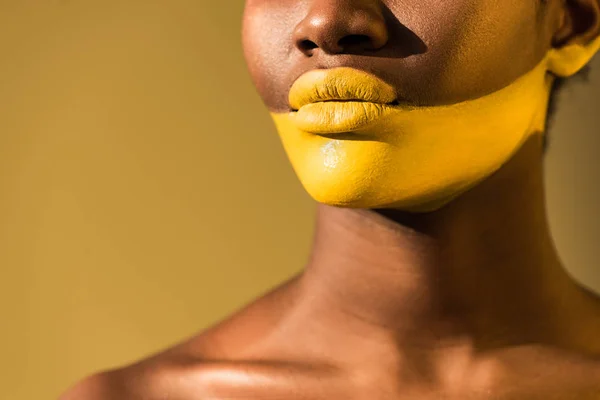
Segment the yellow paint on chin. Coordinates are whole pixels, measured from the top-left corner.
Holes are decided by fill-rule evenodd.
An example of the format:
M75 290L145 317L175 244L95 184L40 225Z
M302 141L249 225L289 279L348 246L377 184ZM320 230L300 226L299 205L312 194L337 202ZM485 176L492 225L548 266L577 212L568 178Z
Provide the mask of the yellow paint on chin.
M529 136L543 132L552 77L547 73L547 65L545 60L532 70L507 87L484 97L448 106L420 107L396 107L363 130L355 131L343 138L312 133L302 130L295 119L296 113L271 113L291 163L305 189L316 201L331 205L358 208L395 208L417 212L425 212L438 209L500 168L519 148Z

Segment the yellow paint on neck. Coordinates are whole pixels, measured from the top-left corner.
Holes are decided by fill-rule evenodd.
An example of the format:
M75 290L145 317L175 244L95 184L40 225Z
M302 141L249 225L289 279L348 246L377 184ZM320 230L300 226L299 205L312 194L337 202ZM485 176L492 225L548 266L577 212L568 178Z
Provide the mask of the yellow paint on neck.
M398 107L364 131L355 132L356 136L364 135L365 140L336 139L300 130L294 121L295 113L271 113L286 152L303 186L316 201L331 205L358 208L397 208L409 211L424 212L438 209L500 168L519 148L530 135L544 132L548 98L553 78L547 71L548 67L546 58L532 70L505 88L480 98L446 106L420 107Z

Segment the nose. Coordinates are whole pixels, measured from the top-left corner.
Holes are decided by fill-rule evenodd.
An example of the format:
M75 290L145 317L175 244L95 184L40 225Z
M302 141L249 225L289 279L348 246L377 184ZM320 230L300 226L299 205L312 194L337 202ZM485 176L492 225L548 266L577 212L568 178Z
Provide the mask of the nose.
M381 0L313 0L307 15L294 29L293 38L296 47L306 55L310 57L317 48L328 54L353 53L379 49L387 43L389 34L387 25L384 18Z

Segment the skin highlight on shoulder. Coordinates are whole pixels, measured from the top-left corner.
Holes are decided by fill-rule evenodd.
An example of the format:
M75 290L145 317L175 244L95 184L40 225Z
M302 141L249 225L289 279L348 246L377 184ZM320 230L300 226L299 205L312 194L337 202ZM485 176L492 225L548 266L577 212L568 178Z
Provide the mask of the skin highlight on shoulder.
M432 400L600 400L600 365L593 369L570 356L565 359L564 355L542 349L524 347L479 362L464 383L439 390L404 390L396 387L393 381L381 380L364 372L352 373L323 366L317 367L272 361L255 362L213 361L201 361L192 365L173 365L171 361L158 359L148 372L149 365L126 368L106 374L97 374L84 380L57 400L231 400L236 399L268 400L275 399L302 400L306 399L317 400L345 399L362 400L385 399ZM540 369L539 362L547 366Z

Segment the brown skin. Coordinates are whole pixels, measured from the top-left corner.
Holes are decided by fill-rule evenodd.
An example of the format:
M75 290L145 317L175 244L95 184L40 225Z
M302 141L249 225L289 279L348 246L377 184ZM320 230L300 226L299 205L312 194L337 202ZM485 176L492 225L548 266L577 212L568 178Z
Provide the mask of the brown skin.
M534 67L544 56L551 44L553 35L560 23L560 3L556 0L542 7L542 0L454 0L450 1L430 0L396 0L384 2L371 0L337 1L247 0L242 34L246 58L252 78L267 107L272 111L290 111L287 99L290 87L299 76L312 69L345 66L353 67L373 73L393 86L401 99L416 105L431 105L450 104L479 97L501 89Z
M564 269L554 248L546 219L542 163L543 151L540 136L533 135L515 156L495 174L438 211L425 214L409 214L392 210L358 210L319 205L312 255L304 271L224 321L174 347L128 367L91 376L70 390L61 400L178 399L462 399L544 399L600 399L600 299L574 282ZM373 0L248 0L244 22L244 46L251 74L270 111L288 111L287 91L296 77L308 70L343 65L369 70L393 84L404 99L419 104L444 104L479 96L503 87L539 62L549 47L592 38L599 34L600 0L549 0L544 4L529 0L483 0L394 0L384 2Z

